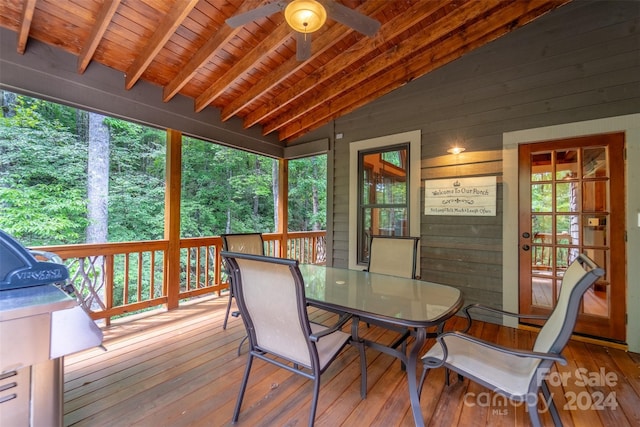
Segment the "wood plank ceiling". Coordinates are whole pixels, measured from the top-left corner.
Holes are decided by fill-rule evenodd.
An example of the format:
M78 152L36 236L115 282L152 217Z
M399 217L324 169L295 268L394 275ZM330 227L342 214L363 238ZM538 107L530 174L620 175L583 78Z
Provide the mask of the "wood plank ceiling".
M295 35L280 12L235 29L225 24L225 19L274 0L2 0L0 25L16 32L18 53L29 51L28 39L35 39L60 48L77 56L77 70L81 75L94 61L124 73L123 84L129 90L141 79L162 87L163 101L168 102L179 93L194 100L194 109L198 112L209 106L219 109L223 121L238 115L246 127L261 126L264 135L277 131L280 141L293 140L509 32L566 3L571 0L339 0L346 6L379 21L382 25L374 37L367 37L329 18L323 28L312 35L312 50L310 58L302 63L296 59Z

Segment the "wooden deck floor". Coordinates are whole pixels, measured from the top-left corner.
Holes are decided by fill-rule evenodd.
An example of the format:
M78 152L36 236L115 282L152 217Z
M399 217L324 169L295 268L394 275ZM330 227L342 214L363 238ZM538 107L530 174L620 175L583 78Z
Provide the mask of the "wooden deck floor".
M105 351L93 349L65 358L65 391L64 424L76 426L222 426L229 425L246 359L246 349L239 358L235 351L245 332L241 320L232 318L226 331L221 330L226 302L224 298L210 300L111 327L105 331ZM640 426L640 355L595 344L572 341L564 353L570 363L550 375L552 392L565 426ZM413 426L408 397L407 381L398 361L388 356L368 349L368 394L366 400L360 400L358 355L354 348L348 346L323 376L316 421L316 426ZM467 380L458 383L454 376L449 387L444 386L444 371L439 369L430 373L426 381L421 403L425 424L431 426L528 426L528 416L522 406L508 403ZM311 384L308 380L256 360L237 426L283 426L306 425L309 412ZM533 339L533 332L502 327L476 321L472 333L508 345L529 346ZM394 334L373 326L362 330L371 338L390 343ZM314 310L311 316L326 321L328 314ZM462 325L462 319L456 317L448 328ZM546 426L552 422L546 412L542 417ZM425 349L434 344L431 339L425 345Z

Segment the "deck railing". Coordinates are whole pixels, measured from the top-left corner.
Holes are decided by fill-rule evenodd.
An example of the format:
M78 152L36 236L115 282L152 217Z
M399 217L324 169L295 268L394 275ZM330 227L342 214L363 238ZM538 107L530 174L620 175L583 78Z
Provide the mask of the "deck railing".
M169 241L165 240L137 242L66 245L32 248L55 253L62 258L69 270L71 283L75 286L77 295L94 320L101 320L108 324L115 318L166 306L171 292L177 292L180 302L206 295L220 295L228 289L228 281L221 264L222 239L218 236L199 238L185 238L180 240L180 283L167 283ZM311 232L294 232L286 234L286 243L282 234L263 234L266 255L296 259L303 263L323 264L326 260L326 231Z

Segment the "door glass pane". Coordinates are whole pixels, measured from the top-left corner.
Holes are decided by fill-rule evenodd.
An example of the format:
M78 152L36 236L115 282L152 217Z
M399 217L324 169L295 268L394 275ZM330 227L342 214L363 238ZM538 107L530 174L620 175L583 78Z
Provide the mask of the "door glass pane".
M532 234L534 237L534 239L543 238L546 236L550 236L552 232L552 215L532 215Z
M603 147L598 147L594 148L585 148L583 151L583 178L605 177L608 175L607 172L606 149Z
M552 252L551 242L553 219L552 215L534 215L532 218L532 229L533 243L532 247L533 265L536 270L547 271L552 267Z
M561 182L556 184L556 211L561 212L577 212L579 208L578 203L578 196L577 191L579 184L576 182Z
M573 150L560 151L556 151L556 179L558 180L573 179L578 177L578 150Z
M550 181L552 178L552 153L534 153L531 157L531 182L544 181Z
M596 264L605 270L605 276L600 278L585 294L583 301L584 301L584 312L593 315L604 317L609 317L610 297L610 290L608 274L606 273L608 269L607 260L607 253L605 249L586 249L585 252Z
M553 279L549 276L533 276L532 279L532 304L535 306L551 308L554 304L553 291Z
M552 184L535 184L531 186L531 212L551 212L553 207L552 201L553 199L552 188Z
M583 226L584 246L603 246L601 247L608 246L606 230L606 215L585 215L583 221Z
M604 212L608 210L607 203L608 198L607 191L607 181L588 181L583 183L583 211L594 212Z
M579 245L579 216L575 215L556 215L556 243L563 245Z

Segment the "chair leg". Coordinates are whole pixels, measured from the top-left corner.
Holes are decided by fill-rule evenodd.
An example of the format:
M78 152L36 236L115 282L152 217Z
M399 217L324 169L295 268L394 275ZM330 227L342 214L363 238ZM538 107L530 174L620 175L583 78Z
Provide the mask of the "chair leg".
M230 290L229 298L226 310L225 318L223 324L223 330L226 330L228 318L229 317L232 301L233 295L231 291Z
M541 387L544 399L545 399L545 404L549 410L553 420L555 426L558 427L564 426L560 418L559 414L555 405L546 381L543 380L541 383Z
M313 394L309 418L309 427L313 427L315 420L315 416L317 408L318 399L320 386L320 372L315 373Z
M248 335L245 335L245 336L241 341L238 347L237 354L239 357L241 353L241 349L244 342L248 339Z
M539 417L538 410L537 399L527 399L527 411L528 411L531 424L534 427L542 427L542 425Z
M249 374L252 366L253 358L253 354L249 353L244 375L241 385L237 400L235 407L233 416L232 421L233 423L237 422L244 395L248 381Z

